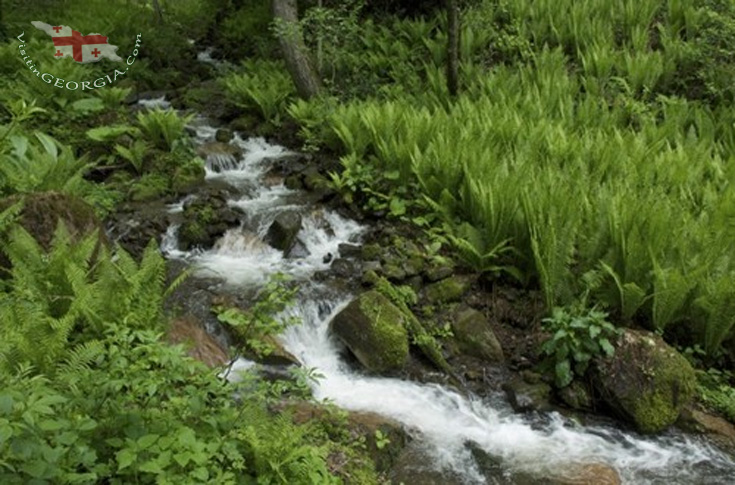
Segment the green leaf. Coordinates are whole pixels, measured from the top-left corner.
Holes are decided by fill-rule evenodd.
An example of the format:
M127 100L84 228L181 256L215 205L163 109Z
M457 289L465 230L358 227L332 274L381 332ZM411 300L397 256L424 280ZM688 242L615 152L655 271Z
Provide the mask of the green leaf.
M555 367L557 387L561 388L565 387L571 383L573 379L570 363L568 360L563 360L565 361L558 362Z
M393 216L400 216L406 213L406 205L403 199L396 198L392 198L390 202L390 211Z
M137 458L137 454L129 448L126 448L116 453L116 457L118 464L118 469L121 470L128 467L135 462Z
M159 435L155 434L149 434L142 437L137 440L137 446L139 450L143 450L147 449L155 443L159 439Z
M138 469L143 472L155 474L163 474L164 472L157 460L151 460L139 465Z
M84 98L86 99L81 99L74 102L70 105L70 109L79 113L85 114L102 111L105 108L104 103L101 99L97 98Z
M6 415L11 413L13 409L14 401L11 395L7 394L0 394L0 415Z
M87 137L95 141L104 142L114 140L124 134L135 134L135 128L129 125L112 125L110 126L102 126L90 129L86 132Z
M611 344L608 339L604 338L603 338L599 340L599 342L600 346L608 357L614 354L614 348Z

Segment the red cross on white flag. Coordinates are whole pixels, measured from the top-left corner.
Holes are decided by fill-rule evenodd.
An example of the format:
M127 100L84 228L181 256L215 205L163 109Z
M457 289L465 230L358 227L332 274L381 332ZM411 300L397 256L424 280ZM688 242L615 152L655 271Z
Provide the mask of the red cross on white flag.
M54 45L54 58L71 57L77 62L83 63L96 62L104 58L116 61L122 61L122 58L118 56L116 52L118 47L107 42L107 37L100 34L95 34L83 35L67 26L54 26L38 21L33 21L32 25L52 37Z

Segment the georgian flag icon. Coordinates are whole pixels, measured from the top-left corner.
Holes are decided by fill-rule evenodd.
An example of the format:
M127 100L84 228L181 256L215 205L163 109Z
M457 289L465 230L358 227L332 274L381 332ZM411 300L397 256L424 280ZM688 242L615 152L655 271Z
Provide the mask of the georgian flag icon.
M67 26L54 26L38 21L33 21L32 25L48 34L52 38L54 45L54 58L72 57L76 62L85 63L96 62L104 58L114 61L122 61L122 58L117 55L118 46L113 45L108 43L107 37L100 34L95 34L83 35L79 32Z

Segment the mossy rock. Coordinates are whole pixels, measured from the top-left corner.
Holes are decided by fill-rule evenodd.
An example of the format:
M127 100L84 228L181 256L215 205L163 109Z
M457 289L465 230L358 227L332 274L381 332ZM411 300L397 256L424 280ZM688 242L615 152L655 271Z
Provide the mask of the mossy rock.
M179 242L182 249L187 250L193 247L210 248L228 229L239 225L239 215L237 211L227 205L226 194L214 191L202 195L195 200L185 205L183 215L183 222L179 229Z
M168 194L169 188L169 180L164 176L156 174L147 174L142 177L130 187L128 196L131 201L138 202L149 201L163 198Z
M0 212L19 202L23 205L19 214L18 223L36 239L43 249L49 250L56 230L60 220L64 223L73 240L79 240L94 231L99 231L100 241L106 241L103 229L93 207L81 199L70 195L56 192L40 192L42 193L21 194L8 197L0 200Z
M482 313L474 309L466 308L458 313L452 323L452 328L455 340L460 351L465 354L485 361L497 363L504 361L504 354L501 346L491 327L490 323Z
M363 294L351 302L347 307L337 314L331 323L331 331L343 342L362 365L371 372L385 372L399 370L405 365L408 357L409 341L405 323L408 317L384 296L376 291L370 291Z
M464 294L468 291L471 286L472 282L470 278L462 276L453 276L429 285L425 289L426 300L431 304L437 304L455 302L460 300Z
M594 385L605 403L611 407L618 415L634 424L639 431L646 433L654 433L664 430L676 421L681 411L693 398L696 387L695 373L688 361L659 337L649 332L626 330L617 341L615 354L611 357L596 359L593 366L594 376Z
M178 194L183 194L191 191L204 183L205 175L205 170L203 164L197 159L195 160L177 167L174 171L172 181L172 190Z

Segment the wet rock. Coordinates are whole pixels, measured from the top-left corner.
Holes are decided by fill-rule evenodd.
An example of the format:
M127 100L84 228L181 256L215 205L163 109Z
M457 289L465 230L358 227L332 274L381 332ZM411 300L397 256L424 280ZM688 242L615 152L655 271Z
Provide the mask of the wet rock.
M172 180L172 190L179 195L187 193L199 187L204 183L205 175L205 170L203 165L200 163L187 163L180 166L175 169Z
M542 382L534 384L526 382L517 378L503 385L503 389L513 409L517 412L546 411L550 410L551 406L549 401L551 393L551 387L547 384Z
M203 193L197 198L185 204L183 214L183 222L179 229L179 244L182 249L187 250L193 247L211 248L217 240L229 229L240 224L240 213L227 205L227 193L223 191L212 191Z
M578 381L573 381L572 383L558 392L559 397L566 405L575 410L588 410L592 408L593 400L586 386Z
M301 178L297 175L290 175L285 178L284 183L285 187L291 190L299 190L303 189L303 184Z
M406 273L401 266L391 263L387 263L382 268L382 272L385 277L390 280L396 282L405 279Z
M212 168L216 171L233 166L237 160L241 159L242 153L241 148L232 144L217 142L211 142L200 145L196 150L197 155L211 164Z
M471 442L465 445L470 451L481 473L489 484L532 485L542 484L547 485L621 485L621 480L619 474L613 467L600 463L571 463L559 465L552 471L540 472L526 471L506 468L501 458L492 456L475 443ZM529 468L533 468L533 463L528 463Z
M306 189L310 191L320 190L324 190L330 188L330 184L327 178L323 176L315 166L311 165L303 171L303 184Z
M333 259L333 257L332 253L328 253L322 258L322 262L325 264L326 264L330 263Z
M229 143L233 138L233 133L230 129L221 128L216 131L215 138L216 141L222 143Z
M346 428L353 438L363 437L365 450L373 462L378 472L386 472L392 467L410 440L402 425L398 422L374 413L347 411L346 423L323 406L315 403L301 401L293 403L285 403L278 407L290 412L296 424L301 424L319 422L334 426L325 426L326 429L335 429L342 430Z
M174 319L170 324L167 330L166 335L168 341L174 344L183 344L187 350L187 354L191 357L200 361L210 367L215 367L222 366L228 363L229 357L226 351L222 348L218 342L207 333L203 325L195 318L191 316Z
M355 244L345 243L340 243L338 246L338 250L341 257L346 258L359 257L361 253L361 246Z
M376 285L380 279L380 277L375 270L368 270L364 271L361 279L361 283L366 286Z
M368 454L372 459L378 472L384 472L390 470L409 440L408 436L401 424L393 420L374 413L364 412L350 412L347 425L351 433L365 437L365 442Z
M735 456L735 426L731 423L721 417L715 416L689 405L683 409L677 422L678 426L685 431L707 435L712 441L731 454Z
M429 285L425 288L425 295L429 304L438 304L459 301L471 286L472 282L470 278L462 276L453 276Z
M560 466L553 472L546 474L543 478L543 483L547 483L551 485L620 485L622 482L618 471L610 465L599 463L571 463L566 465Z
M655 433L665 429L676 421L681 411L693 398L696 385L695 373L687 360L655 334L642 331L625 330L617 342L615 354L611 357L595 359L593 364L594 384L603 401L620 416L635 425L639 431L646 433Z
M405 326L406 316L383 295L375 291L369 291L361 295L335 316L330 325L330 330L351 352L366 369L375 372L383 372L401 369L405 364L408 357L408 334Z
M449 265L439 265L437 266L432 266L425 270L425 275L426 279L431 282L436 282L444 279L449 277L453 274L454 270L453 266Z
M297 212L291 211L286 211L279 214L275 219L269 228L265 239L266 243L275 248L287 253L293 248L296 241L296 237L302 226L302 221L301 217Z
M398 457L395 464L388 475L392 483L400 484L441 485L461 485L467 482L465 479L455 472L448 470L436 470L435 461L429 453L415 442L405 448Z
M333 261L330 267L333 273L337 276L343 278L349 278L355 275L356 271L356 268L354 263L344 258L340 258Z
M293 246L286 255L286 257L291 259L304 258L309 256L310 252L306 246L301 240L297 238Z
M413 277L418 275L422 273L424 268L424 261L422 257L418 256L412 256L405 260L403 264L402 263L402 268L406 275L406 277Z
M229 127L233 130L237 132L244 133L251 133L257 126L261 122L257 116L250 114L243 114L230 122Z
M300 363L294 355L287 351L281 342L273 336L269 335L261 338L262 342L269 348L269 351L257 354L252 352L245 352L245 356L249 359L264 365L273 366L300 366Z
M371 260L376 260L380 258L382 251L382 247L378 244L370 244L362 246L361 252L361 259L366 261Z
M491 325L483 313L471 308L466 308L458 312L452 324L452 328L455 340L460 351L464 354L490 362L496 363L504 361L503 351L500 344L491 327Z

